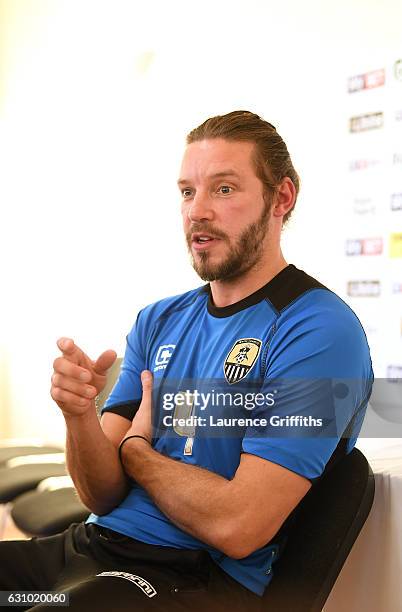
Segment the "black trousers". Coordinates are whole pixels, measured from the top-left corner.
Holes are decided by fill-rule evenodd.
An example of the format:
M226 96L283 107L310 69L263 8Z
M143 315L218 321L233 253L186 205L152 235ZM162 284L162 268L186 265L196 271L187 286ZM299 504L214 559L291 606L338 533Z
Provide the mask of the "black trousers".
M49 591L69 594L69 611L131 612L225 612L229 609L234 612L260 612L262 599L233 579L215 564L206 551L181 549L147 544L94 524L74 523L62 533L48 537L35 537L29 540L0 542L0 591ZM5 607L0 609L19 610L50 610L49 605L41 604L33 605L23 607Z

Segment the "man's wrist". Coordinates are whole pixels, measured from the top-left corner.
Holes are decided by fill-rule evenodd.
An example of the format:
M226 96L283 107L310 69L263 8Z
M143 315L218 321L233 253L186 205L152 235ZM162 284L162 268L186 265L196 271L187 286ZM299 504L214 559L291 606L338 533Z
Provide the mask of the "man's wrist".
M142 444L144 448L147 446L151 449L151 441L146 437L139 434L132 434L125 437L121 442L119 446L118 453L119 459L123 466L124 464L124 454L127 450L128 445L138 444Z
M62 411L63 416L66 422L66 424L71 423L82 423L89 422L93 420L94 416L98 419L95 408L95 404L93 400L90 407L84 412L78 414L70 413L66 411Z

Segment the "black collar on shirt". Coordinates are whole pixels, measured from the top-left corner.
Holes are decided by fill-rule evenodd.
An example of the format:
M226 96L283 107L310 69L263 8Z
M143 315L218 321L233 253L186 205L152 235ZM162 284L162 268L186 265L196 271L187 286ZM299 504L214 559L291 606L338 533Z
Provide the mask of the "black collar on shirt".
M235 303L222 307L215 306L213 302L210 284L205 285L201 291L208 294L208 299L207 308L209 313L214 316L220 318L231 316L239 312L264 300L269 300L273 307L279 312L304 293L309 290L315 288L327 289L318 281L290 263L266 284L250 295Z

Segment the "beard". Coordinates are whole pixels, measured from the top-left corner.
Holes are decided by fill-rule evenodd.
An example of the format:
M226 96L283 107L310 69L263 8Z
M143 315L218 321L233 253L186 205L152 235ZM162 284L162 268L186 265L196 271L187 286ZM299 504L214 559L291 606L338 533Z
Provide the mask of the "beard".
M259 218L244 229L233 245L226 234L215 229L208 224L194 223L186 237L188 248L191 258L192 266L201 279L208 282L217 281L232 280L243 276L261 260L264 248L263 241L268 230L268 223L272 200L268 196L264 198L264 208ZM209 252L199 252L195 260L191 250L191 233L204 231L215 237L227 242L229 246L229 254L221 262L213 263Z

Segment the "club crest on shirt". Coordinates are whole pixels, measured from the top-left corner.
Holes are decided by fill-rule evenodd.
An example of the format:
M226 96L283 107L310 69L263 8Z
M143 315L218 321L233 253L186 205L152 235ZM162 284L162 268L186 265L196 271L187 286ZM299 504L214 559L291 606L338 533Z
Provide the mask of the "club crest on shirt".
M245 378L254 365L258 357L263 342L259 339L251 338L243 338L237 340L234 344L227 356L223 367L226 380L230 384L236 383Z

